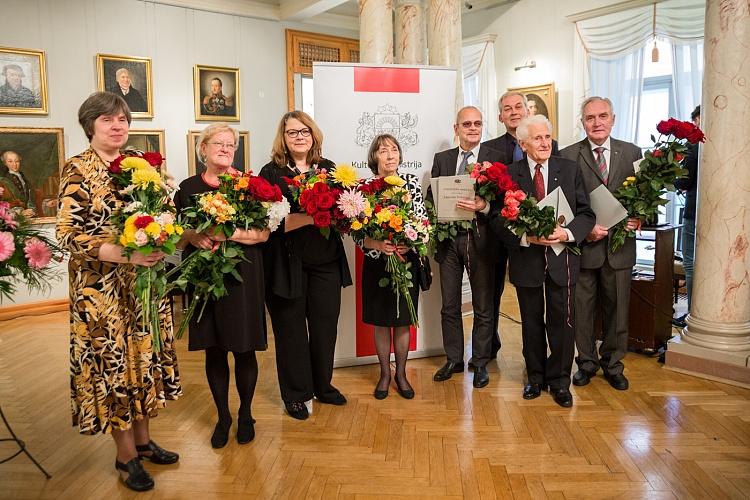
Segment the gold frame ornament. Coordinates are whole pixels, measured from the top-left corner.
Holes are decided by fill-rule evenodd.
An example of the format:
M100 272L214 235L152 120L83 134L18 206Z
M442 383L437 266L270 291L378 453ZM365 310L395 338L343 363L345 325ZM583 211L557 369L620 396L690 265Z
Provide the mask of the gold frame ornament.
M0 88L0 114L35 114L48 115L48 108L47 77L46 70L46 57L44 51L5 47L0 47L0 74L2 78ZM21 106L11 105L12 96L6 96L6 71L10 69L17 72L20 67L21 84L21 94L18 98L27 97L39 102L39 106ZM8 68L13 65L17 68ZM31 83L29 88L29 78Z
M149 119L154 117L153 107L152 62L150 58L134 56L126 56L106 54L96 54L97 90L113 92L129 101L121 92L115 92L117 83L116 72L123 68L128 70L135 95L132 96L132 101L128 103L131 108L131 114L134 119ZM142 101L145 105L145 109L140 105Z
M192 176L205 170L202 163L198 159L196 151L196 147L198 139L202 131L200 130L190 130L187 135L188 157L188 176ZM246 173L253 172L250 163L250 136L249 131L238 131L240 144L235 151L233 166L237 168L238 155L241 155L241 160L243 163L241 170ZM198 170L200 165L200 172Z
M194 97L195 117L196 121L216 121L233 122L240 121L240 68L222 67L196 64L194 68ZM211 88L211 81L217 78L221 83L219 98L212 99Z
M557 139L558 135L557 124L557 116L556 95L554 82L534 86L524 87L509 88L508 91L514 91L522 93L528 100L536 98L541 102L535 104L538 110L537 114L541 114L547 117L551 122L553 129L552 135L553 139Z

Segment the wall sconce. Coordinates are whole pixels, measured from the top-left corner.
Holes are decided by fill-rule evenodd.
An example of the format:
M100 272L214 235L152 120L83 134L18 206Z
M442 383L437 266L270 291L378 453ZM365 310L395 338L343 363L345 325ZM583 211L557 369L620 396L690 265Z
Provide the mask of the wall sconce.
M535 60L528 60L530 61L525 61L524 64L514 67L515 71L518 71L525 68L535 68L536 64Z

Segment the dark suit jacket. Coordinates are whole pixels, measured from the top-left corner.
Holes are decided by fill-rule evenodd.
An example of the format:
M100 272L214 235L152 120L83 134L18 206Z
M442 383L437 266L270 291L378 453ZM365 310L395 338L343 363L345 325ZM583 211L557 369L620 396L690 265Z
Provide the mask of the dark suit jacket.
M505 227L499 213L502 207L502 199L493 203L490 220L493 231L500 236L509 250L510 280L515 286L532 287L543 286L547 272L553 281L560 286L576 283L579 275L580 257L566 250L557 256L551 247L532 244L527 247L520 246L520 238ZM548 166L547 192L551 192L559 186L567 199L575 217L566 226L571 232L576 242L580 244L590 232L595 222L595 216L589 205L589 198L580 172L574 162L561 158L551 157ZM509 166L509 172L520 188L530 196L534 196L535 190L527 160L521 160Z
M495 253L498 251L496 238L491 235L487 222L487 216L481 213L477 213L476 225L477 229L471 241L475 246L476 251L481 252L491 252ZM456 174L456 168L458 160L459 148L458 147L447 150L435 154L430 177L448 176L452 176ZM475 162L502 162L501 154L493 149L484 146L480 146L478 157ZM439 263L443 261L446 249L453 241L447 240L437 244L435 259ZM432 201L432 192L430 186L427 193L427 198Z
M506 132L506 133L494 139L492 139L482 143L482 147L488 147L501 153L502 157L501 162L507 165L513 163L513 153L516 140L510 133ZM552 142L552 156L559 156L558 142L554 140ZM524 151L523 159L526 159L526 155Z
M634 266L636 261L636 249L635 238L626 238L624 246L614 253L611 252L610 236L593 243L585 243L582 253L581 267L585 269L595 269L603 267L605 259L613 269L625 269ZM627 177L634 175L633 163L642 158L642 153L640 148L634 144L618 140L612 138L608 181L607 187L611 193L620 188ZM576 162L582 174L587 193L591 192L604 182L602 178L588 140L584 139L565 148L561 152L562 157Z
M18 173L23 180L23 184L18 178L18 177L9 171L5 175L13 184L15 186L16 190L20 197L20 201L22 201L25 205L29 204L31 196L30 184L28 180L24 174L20 170Z
M685 192L686 197L683 218L692 220L696 220L697 194L698 172L699 144L687 144L688 151L683 162L683 168L687 169L688 173L686 177L678 178L674 184L677 189Z

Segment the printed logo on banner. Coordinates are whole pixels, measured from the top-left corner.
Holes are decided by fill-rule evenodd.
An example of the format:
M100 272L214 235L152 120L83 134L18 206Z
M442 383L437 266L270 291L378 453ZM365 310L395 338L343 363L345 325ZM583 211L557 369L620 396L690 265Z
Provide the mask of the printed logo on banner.
M356 131L356 144L363 147L369 147L372 141L377 135L386 134L390 134L396 137L404 151L410 147L418 144L418 135L416 129L418 118L416 114L408 112L404 113L399 113L395 106L387 104L378 107L375 113L364 112L359 119L359 126Z

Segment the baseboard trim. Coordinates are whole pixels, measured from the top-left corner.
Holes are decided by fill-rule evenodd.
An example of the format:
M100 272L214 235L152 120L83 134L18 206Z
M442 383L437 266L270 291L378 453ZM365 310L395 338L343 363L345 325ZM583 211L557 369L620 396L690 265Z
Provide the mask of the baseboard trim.
M9 320L24 316L33 316L49 314L68 310L69 304L69 298L57 299L34 302L4 307L0 307L0 321Z

